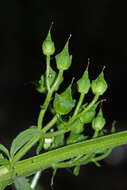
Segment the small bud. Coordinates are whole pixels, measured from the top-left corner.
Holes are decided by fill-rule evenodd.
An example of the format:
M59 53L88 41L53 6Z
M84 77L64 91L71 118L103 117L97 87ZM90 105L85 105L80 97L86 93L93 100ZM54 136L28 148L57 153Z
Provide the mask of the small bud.
M54 43L51 38L50 29L48 33L48 34L42 45L42 51L44 55L49 56L53 55L55 51L55 47Z
M60 95L56 93L53 104L54 108L57 114L58 113L62 115L67 114L72 110L72 109L75 105L75 100L72 99L71 88L71 86L69 86L64 92L60 94Z
M103 115L101 107L96 117L93 119L92 124L92 128L96 131L102 130L106 122L103 116Z
M108 87L106 82L104 78L104 75L103 70L98 77L96 78L98 79L93 80L91 86L92 90L95 95L99 95L99 96L103 94L105 94L103 93L107 90L107 86Z
M65 70L69 69L70 65L71 67L72 59L72 55L69 55L68 48L68 41L70 40L68 40L65 45L63 49L60 53L55 56L57 68L60 70Z

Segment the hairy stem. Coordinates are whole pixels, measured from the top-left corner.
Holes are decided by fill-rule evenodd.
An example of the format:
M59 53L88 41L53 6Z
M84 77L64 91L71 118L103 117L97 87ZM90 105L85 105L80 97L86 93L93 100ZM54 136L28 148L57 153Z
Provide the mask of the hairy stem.
M78 143L66 146L61 148L38 155L40 156L35 156L31 158L25 159L27 160L20 161L14 164L13 168L11 168L8 166L9 165L0 167L0 182L10 180L17 176L17 177L26 176L30 175L37 172L37 171L51 167L53 167L53 164L57 163L64 160L73 158L80 155L92 153L96 153L96 152L105 148L110 149L120 145L125 144L127 143L127 131L122 131L124 132L121 132L105 136L96 138Z

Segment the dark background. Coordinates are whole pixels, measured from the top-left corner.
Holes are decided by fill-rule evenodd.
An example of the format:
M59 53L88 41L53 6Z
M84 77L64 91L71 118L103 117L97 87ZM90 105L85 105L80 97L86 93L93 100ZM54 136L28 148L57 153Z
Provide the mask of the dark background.
M70 43L70 52L73 56L73 63L71 69L65 73L66 80L63 87L70 83L73 76L77 80L81 75L86 67L87 63L87 58L91 57L91 64L89 70L91 79L95 79L101 71L104 65L106 66L105 73L105 77L109 87L104 96L107 100L104 104L104 113L107 120L107 128L110 128L113 120L117 120L116 130L126 130L127 125L126 114L127 100L126 102L127 64L127 25L126 27L127 14L126 9L127 3L123 1L108 0L62 1L22 0L12 1L6 0L0 2L0 142L9 148L12 140L19 132L25 129L32 124L36 124L37 117L43 100L41 96L35 90L33 82L38 80L45 67L45 58L42 54L41 49L41 45L47 34L51 21L55 21L51 33L56 46L56 53L60 52L71 32L72 36ZM53 189L68 189L66 188L80 189L84 188L87 190L100 189L109 189L122 190L127 189L127 146L123 146L114 150L112 154L102 163L102 167L98 168L92 164L82 167L79 177L74 177L71 173L66 170L60 170L56 176ZM44 173L41 179L44 189L51 189L50 184L51 170Z

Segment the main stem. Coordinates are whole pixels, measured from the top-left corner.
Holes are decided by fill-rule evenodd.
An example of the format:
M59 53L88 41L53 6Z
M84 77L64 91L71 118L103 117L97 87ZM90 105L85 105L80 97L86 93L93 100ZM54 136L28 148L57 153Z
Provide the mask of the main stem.
M96 152L105 148L113 148L117 146L122 145L127 143L127 131L122 131L124 132L120 132L113 134L101 137L96 138L78 143L70 145L51 151L38 155L40 156L35 156L31 158L25 159L27 160L20 161L14 164L13 168L11 168L8 166L9 165L0 167L0 182L10 180L17 176L18 177L28 176L32 174L37 172L37 171L51 167L53 167L53 164L69 159L70 159L83 154L96 153Z

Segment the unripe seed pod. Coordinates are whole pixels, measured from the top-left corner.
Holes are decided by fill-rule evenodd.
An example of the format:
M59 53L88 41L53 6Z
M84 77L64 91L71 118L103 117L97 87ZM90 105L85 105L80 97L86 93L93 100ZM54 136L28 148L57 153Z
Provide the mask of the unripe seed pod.
M75 122L75 126L72 130L72 133L79 134L83 132L84 128L84 123L81 122L80 119L77 119L76 124Z
M87 94L90 88L90 81L88 71L89 61L89 57L88 60L88 65L82 77L83 78L80 78L77 82L78 88L78 92L81 93Z
M69 69L70 65L71 67L72 59L72 55L69 55L68 48L68 41L67 41L63 49L60 53L55 56L57 68L60 70L65 70Z
M49 31L47 36L42 45L42 51L44 55L49 56L53 55L55 51L55 46L53 40L52 42L50 31Z
M57 114L58 113L62 115L67 114L72 110L72 109L75 105L75 100L73 100L71 92L71 86L69 86L64 92L59 95L60 94L56 93L53 104L53 106Z
M80 121L85 124L91 123L96 113L96 110L97 104L95 104L90 108L92 109L90 109L84 113L84 114L80 116Z
M100 109L97 116L93 119L92 123L92 127L95 131L99 131L102 130L106 122L103 116L102 109Z
M108 87L106 82L104 78L104 75L103 70L98 77L96 78L98 79L93 80L91 86L92 90L95 95L99 95L99 96L103 94L105 94L103 93L107 90L107 86Z

